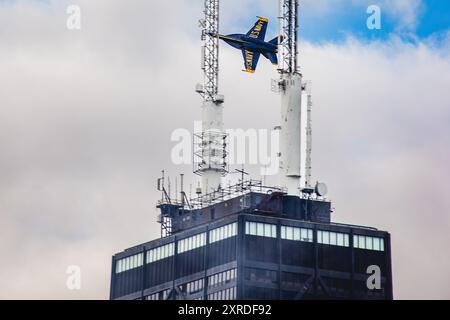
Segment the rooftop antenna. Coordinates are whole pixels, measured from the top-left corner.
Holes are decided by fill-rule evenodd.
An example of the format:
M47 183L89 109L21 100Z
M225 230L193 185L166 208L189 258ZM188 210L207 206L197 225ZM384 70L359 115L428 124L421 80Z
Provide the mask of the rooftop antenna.
M293 195L299 195L301 182L301 138L302 134L301 125L302 95L302 77L298 67L298 51L297 47L298 35L298 0L280 0L279 4L280 8L279 21L280 28L279 49L279 66L278 70L280 74L279 84L281 99L281 120L280 143L280 166L279 175L281 186L287 190L288 194Z
M241 170L237 169L235 169L236 172L241 174L241 185L243 189L244 183L245 175L249 176L249 173L244 170L244 165L242 165L242 169Z
M226 152L226 137L223 126L223 110L224 96L219 93L219 40L218 36L219 32L219 0L204 0L204 18L199 21L199 25L202 30L201 37L203 42L202 49L201 69L203 70L203 84L197 84L196 91L203 97L202 112L202 133L194 133L194 172L202 177L202 188L204 194L208 194L210 190L216 190L220 189L221 181L221 177L227 175Z
M170 199L172 195L171 192L171 185L170 176L168 176L168 195Z
M307 99L307 104L306 127L306 148L305 171L305 188L312 188L312 156L311 158L312 150L312 109L313 105L312 98L312 92L311 83L309 80L306 87Z

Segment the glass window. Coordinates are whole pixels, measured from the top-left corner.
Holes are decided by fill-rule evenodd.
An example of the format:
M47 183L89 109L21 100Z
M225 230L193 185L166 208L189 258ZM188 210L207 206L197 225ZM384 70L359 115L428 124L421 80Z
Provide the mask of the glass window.
M200 235L196 235L194 239L195 239L194 243L194 247L192 248L199 248L201 245L201 233Z
M384 239L380 239L381 249L381 251L384 251L385 250L384 243Z
M285 226L281 226L281 239L286 239L286 228Z
M337 245L340 246L344 246L344 234L339 233L338 235L337 233Z
M358 241L360 250L361 249L365 249L366 247L365 241L365 237L363 236L358 236Z
M355 248L359 248L359 237L358 235L354 235L353 238L353 245Z
M272 233L272 237L275 238L277 237L277 232L276 227L278 226L274 225L271 225Z
M378 238L374 238L373 241L373 249L379 251L380 251L381 246L380 243L380 239Z
M326 244L330 244L330 236L329 232L323 232L322 237L323 243Z
M373 240L372 242L373 238L371 237L366 237L366 249L371 250L373 250Z
M298 228L294 228L293 233L293 240L298 241L301 239L301 230Z
M261 236L265 235L264 234L264 225L261 223L257 223L257 230L256 235Z
M310 242L313 242L313 230L309 229L308 230L308 238Z
M287 232L287 238L290 240L294 240L294 228L292 227L288 227Z
M254 222L250 222L250 234L253 235L257 235L257 224Z
M322 236L323 231L322 233L322 231L318 231L317 234L317 236L318 240L317 238L318 243L323 243Z
M184 240L180 240L178 243L178 252L180 253L184 252Z
M300 236L302 241L308 241L308 230L306 229L301 229L300 231L301 235Z
M267 237L271 237L271 226L269 224L265 224L263 225L264 227L264 236Z
M149 250L151 251L148 251L148 258L147 256L148 263L152 263L154 261L153 259L153 255L154 251L153 250Z
M330 244L333 245L337 245L337 234L334 232L330 232Z
M349 236L348 234L344 234L344 246L349 247L350 243L349 245Z

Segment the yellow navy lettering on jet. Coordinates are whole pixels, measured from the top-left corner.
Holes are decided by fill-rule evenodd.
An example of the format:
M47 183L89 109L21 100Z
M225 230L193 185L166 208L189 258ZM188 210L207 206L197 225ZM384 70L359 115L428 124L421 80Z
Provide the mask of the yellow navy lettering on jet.
M245 54L247 66L247 69L252 69L254 53L251 51L246 50Z

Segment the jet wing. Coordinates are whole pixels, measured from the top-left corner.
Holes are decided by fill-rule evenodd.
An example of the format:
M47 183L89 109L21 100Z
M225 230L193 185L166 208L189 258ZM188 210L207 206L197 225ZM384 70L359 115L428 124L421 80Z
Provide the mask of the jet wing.
M251 73L254 73L256 69L260 57L260 53L251 51L244 49L243 48L242 52L244 60L245 71L244 69L243 71Z
M266 33L267 30L268 20L267 18L257 17L259 18L252 29L246 34L248 37L260 40L264 41Z

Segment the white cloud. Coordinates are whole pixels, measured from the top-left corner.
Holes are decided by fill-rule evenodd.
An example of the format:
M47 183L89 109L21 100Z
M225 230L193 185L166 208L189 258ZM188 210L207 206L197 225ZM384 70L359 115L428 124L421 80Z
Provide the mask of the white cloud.
M53 7L36 7L25 1L18 7L0 7L0 176L1 254L4 262L0 267L0 298L108 298L110 263L111 254L130 246L159 236L152 205L158 198L153 184L161 169L189 173L190 167L176 168L170 164L170 134L175 128L188 127L200 116L200 98L193 92L194 85L201 79L196 20L199 10L186 0L178 8L164 2L86 1L79 1L84 16L80 33L66 31L64 1ZM336 209L335 221L377 226L393 233L395 289L397 298L450 298L448 289L450 260L447 251L450 203L444 192L450 189L449 176L450 69L448 47L440 49L432 42L414 46L392 38L388 43L363 44L354 39L339 45L316 45L302 43L301 62L305 76L314 83L314 176L328 183ZM270 91L270 78L278 77L271 64L262 60L255 76L242 73L241 53L222 45L221 90L226 96L225 122L231 128L270 128L278 124L278 97ZM70 292L65 288L66 266L81 265L83 280L81 292ZM162 14L170 9L176 23L166 24Z
M382 2L382 7L387 10L388 13L392 18L397 20L397 30L410 32L415 31L419 23L421 15L424 9L424 4L422 0L386 0Z

